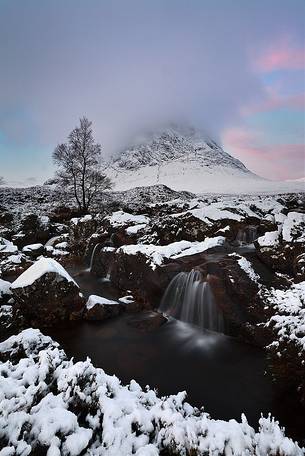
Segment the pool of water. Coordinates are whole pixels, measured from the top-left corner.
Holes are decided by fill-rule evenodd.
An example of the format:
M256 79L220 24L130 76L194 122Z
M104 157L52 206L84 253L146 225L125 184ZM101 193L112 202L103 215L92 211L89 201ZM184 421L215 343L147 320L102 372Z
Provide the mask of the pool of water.
M167 395L186 390L188 395L188 402L195 406L202 407L214 418L227 420L233 418L240 420L241 413L245 413L250 424L257 429L258 421L262 413L266 416L269 412L285 426L288 434L300 440L304 435L305 420L302 411L284 400L279 400L275 395L271 380L266 373L266 358L263 350L241 342L234 338L208 331L201 330L189 324L170 319L167 323L154 328L150 325L145 329L139 322L148 320L157 314L141 313L125 313L118 317L104 322L71 322L63 327L51 328L47 332L62 345L68 355L78 360L84 360L89 356L95 366L103 368L107 373L117 375L124 384L134 378L143 388L147 385L158 390L160 395ZM89 272L70 270L86 296L93 293L110 298L117 298L117 293L109 283L91 276Z

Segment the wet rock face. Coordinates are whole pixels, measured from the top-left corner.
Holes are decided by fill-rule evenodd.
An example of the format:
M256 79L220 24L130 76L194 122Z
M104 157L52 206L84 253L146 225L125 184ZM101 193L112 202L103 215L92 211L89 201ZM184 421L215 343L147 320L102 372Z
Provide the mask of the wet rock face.
M48 272L28 286L22 287L13 287L13 297L15 301L14 313L22 315L28 325L36 325L39 327L45 327L52 326L61 321L77 318L83 308L84 300L80 295L78 286L72 281L68 281L63 277L53 272Z
M75 218L71 219L69 226L69 237L70 241L69 243L71 251L74 255L83 256L85 252L88 245L89 240L96 231L98 226L98 221L89 215L79 218Z
M113 247L103 247L104 244L96 244L92 252L91 269L91 273L99 277L106 277L110 272L111 268L114 258L116 249Z
M111 267L110 276L112 284L117 288L121 290L131 290L136 300L144 303L149 307L157 306L170 279L162 268L158 267L156 269L152 269L147 263L147 259L143 254L129 255L122 252L115 254Z
M224 257L219 263L205 265L206 272L217 303L223 312L226 322L225 332L232 335L237 336L249 343L263 347L272 341L270 332L263 327L257 326L257 324L265 322L268 316L268 312L264 307L263 300L259 293L259 285L248 276L239 266L235 257Z

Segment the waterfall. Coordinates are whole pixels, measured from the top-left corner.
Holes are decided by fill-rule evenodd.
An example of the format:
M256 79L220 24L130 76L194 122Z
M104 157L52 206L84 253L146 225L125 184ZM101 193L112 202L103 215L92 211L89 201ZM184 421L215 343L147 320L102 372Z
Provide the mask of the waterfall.
M244 228L239 229L236 236L236 240L239 245L248 244L252 244L257 238L257 226L253 225L249 225Z
M223 315L221 311L217 306L209 283L203 280L201 273L197 270L193 270L188 273L182 272L176 275L169 284L163 296L159 309L162 312L179 320L193 324L202 328L218 332L224 332L224 324Z
M91 256L89 270L91 273L92 269L94 260L96 251L97 249L100 245L100 243L98 243L94 246Z

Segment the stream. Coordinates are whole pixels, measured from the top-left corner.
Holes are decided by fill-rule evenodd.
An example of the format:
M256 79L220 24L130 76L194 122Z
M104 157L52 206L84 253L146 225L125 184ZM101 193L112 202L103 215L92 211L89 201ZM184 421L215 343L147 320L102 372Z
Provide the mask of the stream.
M204 408L213 418L227 420L234 418L240 421L241 414L245 413L250 424L257 429L261 412L266 416L269 412L286 427L288 435L301 440L304 435L305 418L294 404L289 403L289 398L279 400L276 396L269 376L265 374L266 366L265 354L262 349L243 343L232 337L206 330L199 329L188 323L169 318L168 322L160 326L141 325L141 321L147 321L157 314L145 311L138 313L124 313L118 317L101 322L91 322L83 321L71 322L63 327L50 328L47 333L60 343L68 355L78 360L85 360L88 356L96 367L101 367L109 374L118 376L123 383L127 383L134 378L142 387L149 386L157 389L160 395L167 395L186 390L188 402L195 406ZM86 297L93 293L111 299L117 299L118 295L109 282L91 275L89 270L81 270L76 267L69 269L69 273L74 277Z

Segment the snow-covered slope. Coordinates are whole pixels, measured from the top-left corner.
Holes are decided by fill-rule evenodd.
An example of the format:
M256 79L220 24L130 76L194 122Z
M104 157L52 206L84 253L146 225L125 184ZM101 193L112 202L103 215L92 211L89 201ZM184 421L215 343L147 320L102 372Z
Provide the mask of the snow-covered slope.
M159 184L163 184L177 191L185 190L197 193L234 193L260 191L301 191L302 183L277 183L266 180L256 175L247 169L244 164L227 153L213 141L205 138L199 133L191 129L186 132L171 128L143 140L135 145L122 152L118 158L111 160L107 167L107 174L113 182L115 190L126 190L131 188Z

